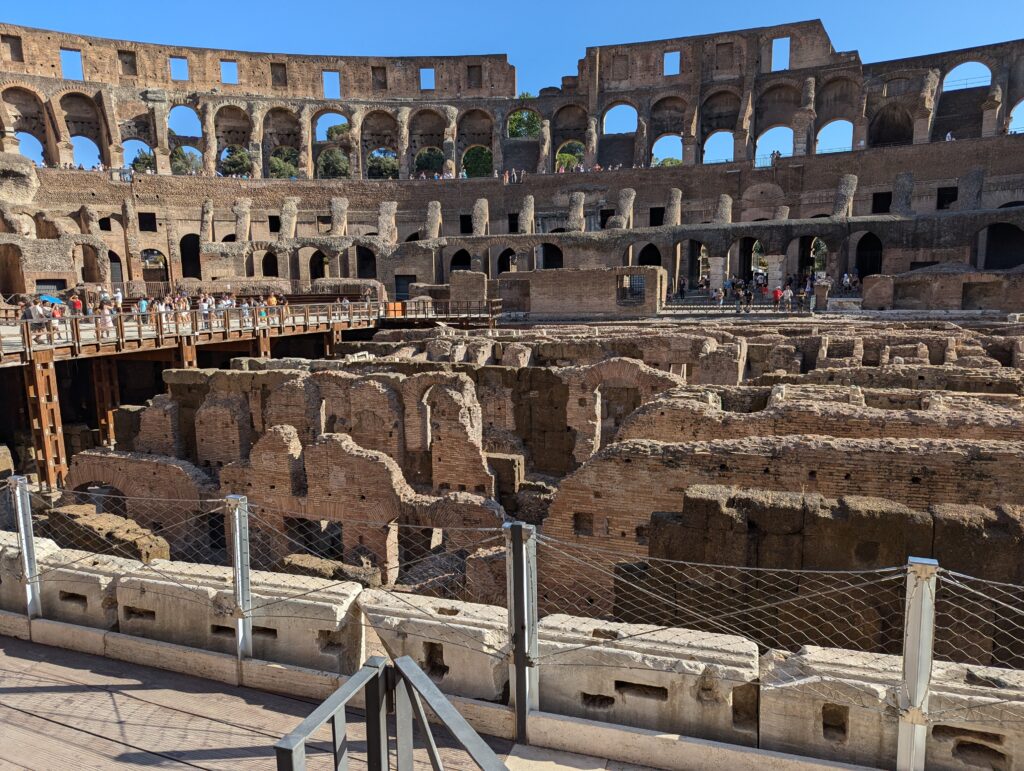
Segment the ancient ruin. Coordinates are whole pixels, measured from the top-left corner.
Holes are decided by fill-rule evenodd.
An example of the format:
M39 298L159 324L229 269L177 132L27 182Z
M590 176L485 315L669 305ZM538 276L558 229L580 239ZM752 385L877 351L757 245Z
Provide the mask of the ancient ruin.
M530 99L517 97L515 70L503 56L385 59L258 54L110 41L0 24L0 295L0 393L7 397L0 472L31 475L42 615L91 630L91 651L116 658L122 634L224 655L236 651L240 617L252 623L253 658L350 676L372 650L414 659L446 695L515 707L509 523L528 523L535 563L537 712L877 768L894 766L908 725L925 726L928 768L1022 768L1024 753L1024 138L1009 129L1024 106L1024 40L874 64L833 48L820 22L588 49L577 73ZM911 559L936 560L930 703L907 697ZM84 315L38 324L16 307L43 292L63 297L117 291L123 302L108 332ZM5 498L0 531L0 608L24 612L24 525ZM801 290L800 304L729 296L735 280ZM758 139L778 125L792 130L792 154L762 161ZM955 89L945 76L967 60L987 65L991 83ZM605 112L625 103L638 113L635 133L605 133ZM851 123L851 147L827 153L818 132L839 119ZM242 549L252 570L252 605L242 608L233 593ZM95 142L104 168L74 169L74 137ZM202 131L186 137L168 129L170 111L192 109ZM680 164L652 165L657 139L680 137ZM125 164L127 142L146 143L153 169ZM82 79L55 71L63 50L80 53ZM45 169L18 154L26 134L42 144ZM620 760L676 768L652 747ZM184 310L138 305L172 292L186 298ZM713 137L725 133L730 153L722 164L707 153ZM321 134L318 120L330 113L346 128ZM578 144L583 172L561 166ZM179 173L186 148L200 159L190 173ZM245 496L246 532L239 532L236 496ZM208 295L233 297L229 305L197 305ZM789 40L788 62L772 57L780 39Z

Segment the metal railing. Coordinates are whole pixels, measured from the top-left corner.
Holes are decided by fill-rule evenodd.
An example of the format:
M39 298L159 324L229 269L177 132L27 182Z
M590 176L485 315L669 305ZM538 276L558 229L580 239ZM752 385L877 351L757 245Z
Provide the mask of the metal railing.
M274 745L278 771L303 771L306 767L306 746L312 735L326 723L330 723L332 738L333 769L347 769L349 747L345 708L361 692L365 696L367 767L374 770L391 768L389 748L388 706L392 705L395 716L396 764L398 771L413 770L414 719L425 742L425 748L432 768L443 768L442 759L424 709L424 702L479 768L496 771L507 768L494 752L429 678L409 656L401 656L389 665L383 657L373 657L340 688L323 702L291 732Z

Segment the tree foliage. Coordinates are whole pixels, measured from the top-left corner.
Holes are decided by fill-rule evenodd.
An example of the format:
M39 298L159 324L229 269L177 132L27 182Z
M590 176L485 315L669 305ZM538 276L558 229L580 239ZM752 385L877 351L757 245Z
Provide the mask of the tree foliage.
M227 176L246 175L251 174L252 170L252 161L247 151L238 145L232 145L227 148L221 160L221 173Z
M432 147L421 150L416 156L414 170L416 173L425 172L432 174L436 172L439 173L443 170L444 160L443 152L437 148Z
M682 165L681 159L672 157L668 157L663 159L655 158L651 166L660 167L673 167Z
M566 143L561 147L556 155L555 164L556 171L561 167L570 170L574 167L583 163L585 155L585 148L583 144L577 141L571 141Z
M398 179L399 165L396 153L392 150L384 148L380 148L372 152L368 158L366 172L369 179Z
M155 159L155 154L151 151L143 151L139 151L131 163L133 170L139 173L155 172L156 168Z
M346 123L336 124L328 127L326 134L328 141L347 145L351 145L351 140L350 123Z
M538 113L527 109L523 109L512 113L508 123L508 137L513 138L539 138L541 130L541 119ZM525 91L519 94L519 100L527 100L535 98L533 94Z
M184 175L201 172L202 168L202 158L200 154L192 148L186 149L182 146L178 146L171 152L170 159L171 172L176 175Z
M296 148L282 146L274 150L269 161L269 174L270 178L285 179L298 176L299 153Z
M316 177L323 179L346 178L350 176L350 166L348 157L338 149L334 148L329 148L320 153L317 159L316 170Z
M491 176L493 172L493 155L490 149L480 146L475 146L467 150L463 157L463 167L468 177L482 177Z

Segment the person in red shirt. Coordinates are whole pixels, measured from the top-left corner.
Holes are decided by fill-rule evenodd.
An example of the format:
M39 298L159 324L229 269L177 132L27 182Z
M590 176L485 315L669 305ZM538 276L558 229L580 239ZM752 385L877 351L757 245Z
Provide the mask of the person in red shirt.
M776 286L772 293L773 309L776 313L778 311L783 292L780 286Z
M82 302L77 294L70 297L69 302L69 306L71 311L71 315L80 316L82 311Z

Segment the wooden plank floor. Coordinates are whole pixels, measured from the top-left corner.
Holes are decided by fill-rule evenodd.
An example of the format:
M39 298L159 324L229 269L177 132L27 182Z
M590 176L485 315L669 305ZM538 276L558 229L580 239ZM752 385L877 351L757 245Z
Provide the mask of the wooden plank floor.
M290 698L0 636L0 769L93 769L117 767L138 768L275 769L272 745L313 710L314 702ZM350 768L365 768L365 725L360 714L349 712ZM448 769L470 769L476 767L463 751L452 746L442 729L434 729ZM309 749L309 769L328 769L327 747L330 733L325 729ZM510 741L488 738L489 743L503 759L512 748ZM417 748L417 768L431 768L424 752Z

